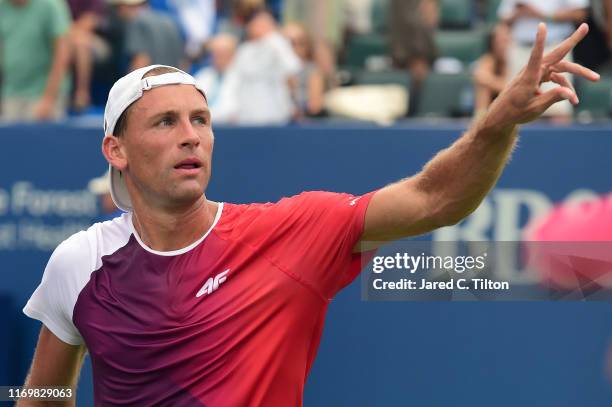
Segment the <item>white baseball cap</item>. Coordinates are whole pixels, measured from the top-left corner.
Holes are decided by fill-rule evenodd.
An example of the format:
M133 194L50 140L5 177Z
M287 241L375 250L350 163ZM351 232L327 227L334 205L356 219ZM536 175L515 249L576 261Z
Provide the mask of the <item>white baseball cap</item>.
M165 65L151 65L133 71L116 81L109 93L104 113L104 131L105 135L113 135L118 120L121 115L130 105L138 100L143 95L145 91L159 86L185 84L192 85L202 93L206 99L205 91L202 86L198 84L192 76L177 68ZM116 169L109 164L110 180L110 191L115 205L120 209L127 212L133 209L131 200L123 177L120 171ZM144 75L151 70L159 67L174 68L178 72L167 73L143 78Z

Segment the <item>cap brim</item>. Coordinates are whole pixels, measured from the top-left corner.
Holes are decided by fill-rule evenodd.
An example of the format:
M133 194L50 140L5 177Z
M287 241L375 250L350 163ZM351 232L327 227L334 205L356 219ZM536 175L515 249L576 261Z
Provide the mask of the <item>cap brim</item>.
M110 169L110 190L113 201L118 208L126 212L133 211L132 203L123 177L119 170L116 169L109 165Z

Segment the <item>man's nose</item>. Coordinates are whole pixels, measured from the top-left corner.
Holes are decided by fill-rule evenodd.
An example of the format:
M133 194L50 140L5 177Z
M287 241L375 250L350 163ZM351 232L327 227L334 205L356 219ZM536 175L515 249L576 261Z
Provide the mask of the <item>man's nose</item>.
M190 119L182 119L180 129L179 128L180 134L180 146L198 146L200 143L200 137L193 124Z

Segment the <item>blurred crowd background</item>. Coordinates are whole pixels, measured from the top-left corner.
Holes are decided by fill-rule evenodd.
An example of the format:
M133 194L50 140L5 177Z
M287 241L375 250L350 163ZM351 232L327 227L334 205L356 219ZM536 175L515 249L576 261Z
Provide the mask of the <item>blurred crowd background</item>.
M136 68L153 63L175 65L191 73L205 86L214 124L226 124L217 131L215 175L206 193L225 202L269 202L306 190L350 191L361 194L418 171L426 158L453 142L468 121L484 112L508 81L526 61L540 20L548 23L547 49L556 46L582 22L589 22L591 31L569 58L603 74L598 84L573 79L581 103L577 106L559 104L546 113L545 124L523 129L520 154L515 154L496 187L476 212L462 224L437 230L432 242L517 241L524 237L545 240L610 240L611 222L610 165L612 110L612 0L0 0L0 136L5 154L0 161L0 261L6 278L0 280L0 307L7 329L0 329L0 384L23 384L41 324L24 317L20 310L37 286L52 250L69 235L117 214L109 194L108 174L98 177L107 166L98 146L104 106L111 86L119 77ZM333 301L318 357L305 390L305 405L487 405L604 406L611 401L612 353L609 303L579 304L516 303L458 304L416 302L409 304L363 302L360 284L352 284ZM93 405L91 366L87 361L79 389L79 406ZM389 124L407 119L411 124L380 128L344 124L347 119ZM500 268L500 279L510 274L523 285L526 272L511 264ZM566 212L553 205L588 199L593 201ZM5 125L9 123L60 121L69 125ZM238 126L279 125L305 122L304 126L251 128ZM607 265L589 264L595 273L610 270ZM440 392L440 371L451 375ZM603 126L557 126L604 121ZM542 234L533 233L532 225L540 225Z
M151 64L174 65L193 74L205 86L214 121L233 125L265 125L332 118L347 118L389 123L406 118L472 117L481 114L527 60L539 20L548 23L547 49L556 46L582 22L589 22L592 31L568 58L603 73L599 84L574 81L582 104L577 107L561 103L546 113L546 120L561 123L601 121L612 117L612 0L180 0L0 0L0 117L3 122L52 121L102 114L107 95L114 81L135 68Z

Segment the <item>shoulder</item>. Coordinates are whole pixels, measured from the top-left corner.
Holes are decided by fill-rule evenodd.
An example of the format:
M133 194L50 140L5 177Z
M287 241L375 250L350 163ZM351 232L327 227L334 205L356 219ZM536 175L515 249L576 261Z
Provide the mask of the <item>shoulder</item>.
M81 231L74 234L65 240L56 248L51 256L46 270L54 275L63 274L68 270L73 270L81 268L86 269L91 269L93 263L91 254L92 250L89 237L89 231Z
M165 13L154 10L146 10L140 14L141 17L151 24L155 23L161 25L164 29L168 29L168 27L174 28L176 25L174 21L170 16Z
M246 226L253 223L283 221L307 217L315 216L333 209L344 207L348 209L354 207L356 203L360 198L348 193L340 193L325 191L308 191L291 196L282 198L276 202L241 204L225 204L223 217L224 219L223 224L241 225Z
M96 223L91 226L86 230L75 233L60 244L52 254L48 267L51 273L56 269L62 270L63 273L67 272L78 272L89 273L99 267L103 255L110 254L127 243L131 232L129 225L130 219L129 214L124 214L116 218L104 222Z

